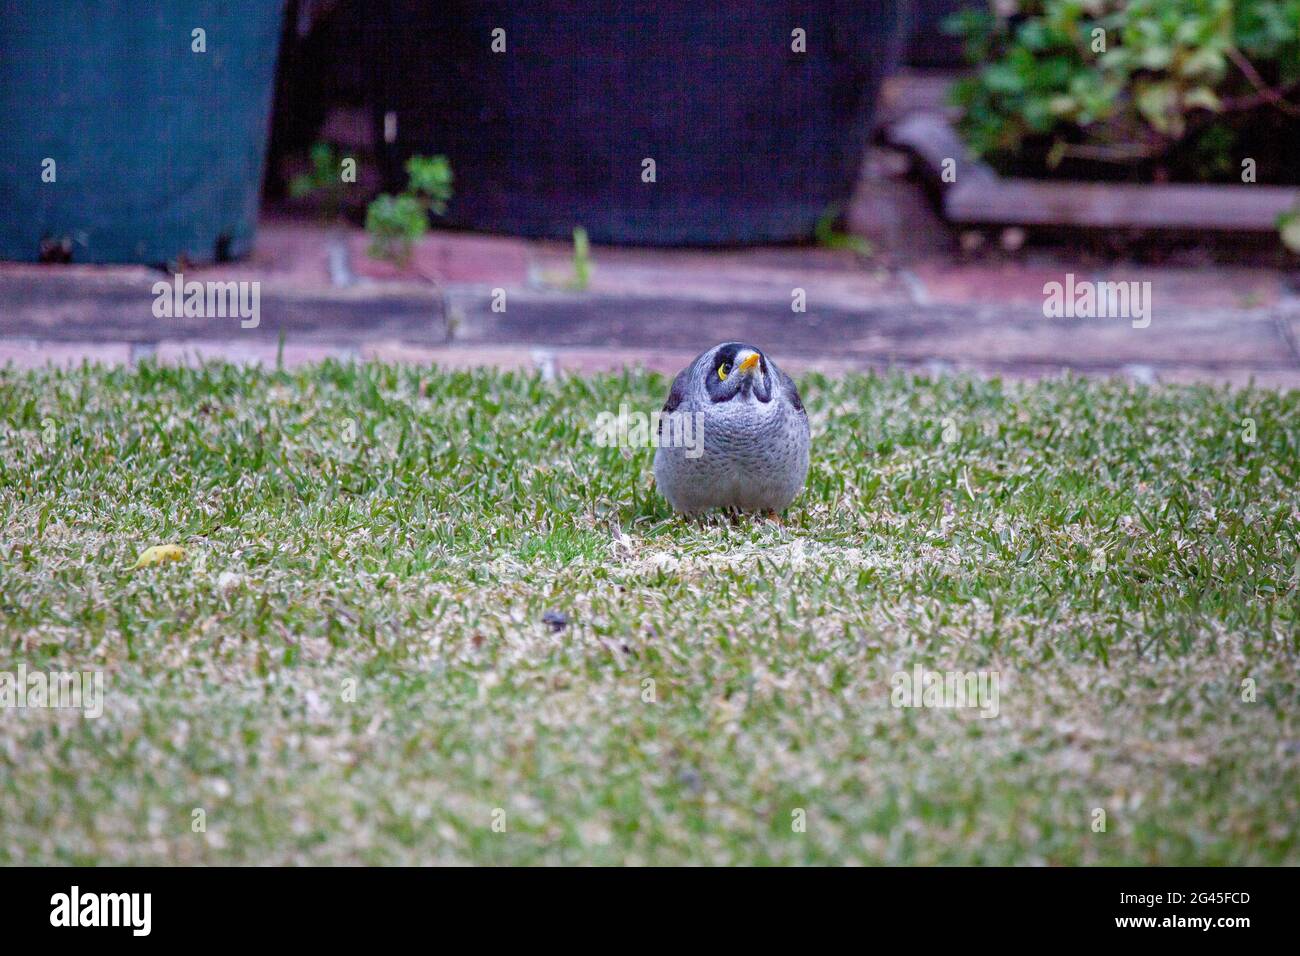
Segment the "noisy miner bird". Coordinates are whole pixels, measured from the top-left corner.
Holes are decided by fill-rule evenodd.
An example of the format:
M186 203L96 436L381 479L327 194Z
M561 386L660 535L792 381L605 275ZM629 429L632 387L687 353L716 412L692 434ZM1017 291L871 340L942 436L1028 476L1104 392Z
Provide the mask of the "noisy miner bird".
M674 509L690 514L713 508L732 508L745 511L780 513L804 485L809 464L810 424L794 383L759 348L731 341L708 349L675 377L659 423L659 443L653 467L658 487ZM685 435L694 440L686 442L672 440Z

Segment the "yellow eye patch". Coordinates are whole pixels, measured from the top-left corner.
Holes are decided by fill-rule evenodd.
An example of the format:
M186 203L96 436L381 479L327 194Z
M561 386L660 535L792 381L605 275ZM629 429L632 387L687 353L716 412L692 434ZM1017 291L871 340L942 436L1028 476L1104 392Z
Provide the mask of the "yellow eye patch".
M719 379L724 381L727 379L729 372L729 368L728 364L724 362L718 367L717 372Z

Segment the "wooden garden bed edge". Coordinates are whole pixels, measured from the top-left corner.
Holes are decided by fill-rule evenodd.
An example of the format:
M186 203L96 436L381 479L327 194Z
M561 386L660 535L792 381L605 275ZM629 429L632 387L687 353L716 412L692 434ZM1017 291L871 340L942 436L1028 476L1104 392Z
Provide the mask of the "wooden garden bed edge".
M915 154L941 192L944 215L952 222L971 224L1078 226L1095 228L1208 229L1236 232L1270 232L1276 230L1279 215L1300 203L1300 188L1251 184L1150 184L1146 185L1002 178L988 165L970 156L946 117L942 113L923 111L910 113L885 129L885 142ZM955 181L944 182L945 168Z

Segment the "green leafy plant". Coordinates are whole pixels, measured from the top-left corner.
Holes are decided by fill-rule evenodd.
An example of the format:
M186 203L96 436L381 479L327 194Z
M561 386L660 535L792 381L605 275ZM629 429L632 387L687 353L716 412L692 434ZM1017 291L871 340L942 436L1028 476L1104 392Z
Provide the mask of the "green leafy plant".
M288 184L289 195L295 199L314 194L320 195L319 214L324 221L336 220L341 212L346 192L346 185L343 181L341 173L342 160L332 144L319 142L312 146L309 156L310 166L309 170L293 177Z
M406 163L408 182L406 189L397 195L381 194L368 206L365 227L371 238L367 253L372 257L401 265L409 261L413 246L428 230L430 213L444 215L447 201L451 198L453 178L451 167L445 156L412 156Z
M983 64L974 76L956 83L952 98L964 110L959 127L969 148L998 168L1024 175L1046 175L1087 164L1095 177L1192 181L1231 181L1240 175L1242 157L1254 158L1260 168L1296 178L1294 159L1282 154L1282 143L1300 136L1300 0L1006 0L991 11L968 11L951 18L948 27L964 36L968 58Z

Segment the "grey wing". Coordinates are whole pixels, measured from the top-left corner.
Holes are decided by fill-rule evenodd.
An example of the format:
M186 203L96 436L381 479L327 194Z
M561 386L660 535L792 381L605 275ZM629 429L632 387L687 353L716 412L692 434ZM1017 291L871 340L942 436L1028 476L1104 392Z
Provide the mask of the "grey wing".
M778 387L783 391L793 408L806 420L807 415L795 384L791 378L778 367L772 365L778 380Z
M667 399L662 410L665 414L675 411L686 397L687 393L687 384L691 367L689 366L677 374L673 382Z
M677 410L687 395L687 384L692 366L689 366L678 373L673 382L667 399L662 410L663 414L669 414ZM663 437L664 419L661 415L658 423L659 437L662 442Z

